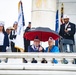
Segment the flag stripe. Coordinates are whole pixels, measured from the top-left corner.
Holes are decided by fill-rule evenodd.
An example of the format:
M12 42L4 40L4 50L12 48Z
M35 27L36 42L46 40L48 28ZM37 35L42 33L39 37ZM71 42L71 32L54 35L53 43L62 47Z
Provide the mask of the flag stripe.
M23 6L21 1L21 9L22 7L21 11L22 9L22 14L23 26L25 26L24 15L23 10Z
M64 4L62 2L61 9L61 21L62 25L64 22L63 21L64 9Z
M57 9L56 16L56 24L55 31L58 32L59 24L58 15L58 11Z

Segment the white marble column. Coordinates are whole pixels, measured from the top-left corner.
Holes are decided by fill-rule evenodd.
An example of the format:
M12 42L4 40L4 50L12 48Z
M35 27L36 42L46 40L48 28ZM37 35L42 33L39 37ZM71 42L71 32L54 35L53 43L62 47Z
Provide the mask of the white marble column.
M48 27L54 30L55 30L55 19L56 15L55 17L56 13L56 0L32 0L32 27Z

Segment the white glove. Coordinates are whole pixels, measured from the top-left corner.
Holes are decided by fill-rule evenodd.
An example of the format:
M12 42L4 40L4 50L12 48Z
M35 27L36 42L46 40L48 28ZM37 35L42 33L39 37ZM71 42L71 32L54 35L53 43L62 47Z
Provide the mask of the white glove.
M10 47L6 47L6 50L10 49L8 48Z

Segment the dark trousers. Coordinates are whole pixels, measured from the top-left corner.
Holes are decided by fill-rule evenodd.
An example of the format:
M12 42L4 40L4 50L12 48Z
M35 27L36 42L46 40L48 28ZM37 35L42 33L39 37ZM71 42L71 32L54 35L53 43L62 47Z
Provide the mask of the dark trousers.
M3 46L0 46L0 52L2 52L3 48Z
M61 52L74 52L73 48L74 42L73 44L73 40L72 40L61 38L59 42L60 46L60 48ZM66 45L69 45L69 51L68 50L68 46Z
M6 52L6 46L0 46L0 52Z
M26 40L26 38L24 38L24 45L25 51L23 52L28 52L28 47L30 44L30 40Z
M12 52L20 52L20 50L16 48L15 47L15 43L13 42L11 42L11 48Z

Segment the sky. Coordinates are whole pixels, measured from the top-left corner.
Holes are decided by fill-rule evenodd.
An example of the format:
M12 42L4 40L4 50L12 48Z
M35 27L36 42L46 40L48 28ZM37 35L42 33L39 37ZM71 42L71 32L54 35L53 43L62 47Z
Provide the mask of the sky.
M5 25L5 29L8 27L13 26L14 21L17 21L18 19L18 3L20 0L4 0L0 0L0 21L4 21ZM31 10L32 6L31 8L32 4L32 0L21 0L22 2L23 4L23 8L25 20L25 28L27 26L29 21L31 21Z

